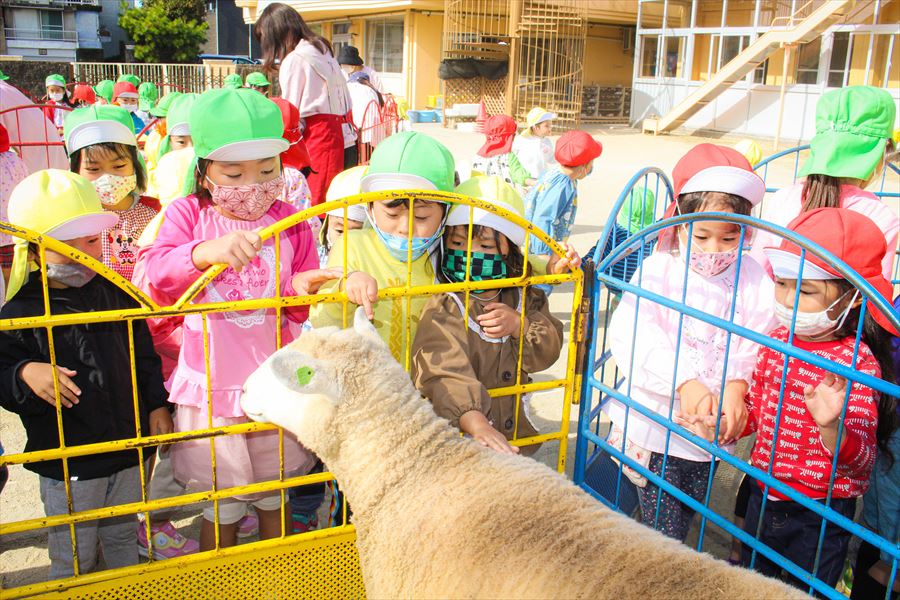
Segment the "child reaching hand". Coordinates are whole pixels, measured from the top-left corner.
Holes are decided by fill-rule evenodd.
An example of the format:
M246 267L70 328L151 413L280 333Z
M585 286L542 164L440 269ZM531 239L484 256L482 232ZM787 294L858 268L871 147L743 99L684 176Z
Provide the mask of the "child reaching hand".
M419 390L432 401L435 411L481 444L503 453L518 453L520 449L508 442L539 434L529 418L526 398L521 396L517 407L516 395L491 398L488 389L515 385L520 372L519 382L528 383L529 374L547 369L558 359L562 346L563 324L551 314L546 294L531 285L525 293L517 287L471 292L466 311L466 293L460 292L439 294L431 298L423 311L413 346L412 379ZM492 213L475 207L473 216L471 258L467 252L470 208L459 204L450 211L443 240L440 280L450 283L465 281L467 265L471 260L470 281L482 281L522 276L527 264L520 249L525 240L524 229ZM457 193L485 200L524 217L523 201L514 189L498 177L474 177L457 187ZM529 445L523 451L531 456L540 445ZM519 365L519 345L524 332L522 361Z
M722 409L728 417L729 426L722 436L729 441L739 434L747 417L744 399L759 346L740 336L730 336L722 329L663 306L626 292L609 325L610 347L619 369L627 378L620 388L642 406L668 419L678 412L711 415ZM728 222L699 220L675 230L676 247L647 256L632 279L632 283L667 298L681 300L694 309L729 321L764 334L773 326L769 296L772 284L758 264L742 254L740 226ZM612 421L610 444L699 502L703 501L712 464L711 455L635 410L613 399L604 409ZM744 167L729 165L728 154L698 146L686 154L675 168L683 180L676 197L676 210L681 213L724 212L746 215L762 200L766 186L741 156ZM695 511L666 493L659 499L659 488L627 465L623 472L638 486L643 522L676 539L685 540Z
M275 297L277 271L283 297L313 293L324 280L341 274L319 271L314 241L307 223L301 223L280 233L280 261L276 263L274 238L263 242L257 232L295 213L296 209L278 200L283 188L279 155L287 149L278 106L252 90L226 88L207 91L196 100L190 116L191 134L198 159L194 194L174 201L168 208L155 243L140 251L149 284L164 295L178 298L210 265L225 264L229 266L206 286L197 301L210 302ZM245 379L277 348L276 330L282 327L282 344L287 344L297 335L306 316L306 307L286 308L279 323L274 308L212 314L204 324L199 314L184 316L181 352L171 380L170 401L178 404L175 421L177 431L207 429L210 418L214 427L249 422L238 404ZM267 431L216 438L217 484L220 489L279 478L279 433ZM256 507L261 538L266 539L281 535L281 497L277 491L223 500L219 507L221 546L235 545L238 525L250 502ZM210 440L204 439L176 444L171 451L175 479L192 489L211 489ZM284 476L307 473L314 459L292 436L284 435ZM215 547L213 506L204 508L200 544L201 551ZM208 333L210 376L213 388L208 392L204 348L204 328Z

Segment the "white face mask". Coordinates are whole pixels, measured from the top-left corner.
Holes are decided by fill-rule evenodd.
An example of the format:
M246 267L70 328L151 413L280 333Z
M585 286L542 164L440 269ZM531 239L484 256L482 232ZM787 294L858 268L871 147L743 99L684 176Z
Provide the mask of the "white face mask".
M843 325L855 301L859 291L855 290L854 295L844 311L835 320L829 317L829 311L839 303L851 290L848 290L823 311L815 312L805 312L797 311L794 323L794 334L813 340L824 337L840 329ZM793 310L776 301L775 306L775 315L780 324L789 329L793 318Z
M135 104L120 104L120 106L130 113L132 113L136 111L139 105Z
M51 100L55 102L59 102L63 100L64 94L63 92L52 92L48 94L48 95L50 99Z

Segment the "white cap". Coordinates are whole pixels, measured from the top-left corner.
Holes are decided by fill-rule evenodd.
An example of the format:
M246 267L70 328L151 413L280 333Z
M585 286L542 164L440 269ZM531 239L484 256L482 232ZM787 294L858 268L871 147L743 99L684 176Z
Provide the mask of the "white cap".
M139 94L134 92L126 91L125 92L118 93L117 98L134 99L139 99Z
M426 178L417 175L402 173L377 173L364 176L361 181L361 188L362 192L370 192L400 190L437 190L436 185Z
M366 204L357 204L346 207L347 219L359 222L364 222L367 220L366 211ZM345 208L344 206L330 210L325 214L333 216L339 219L343 219Z
M754 206L758 205L762 200L765 194L765 183L757 174L737 167L727 166L713 166L700 171L688 180L680 190L681 194L692 192L717 192L733 194L746 199Z
M787 279L800 279L800 269L801 257L797 254L777 248L764 248L764 251L770 262L775 276ZM802 280L833 280L842 278L825 270L811 261L808 255L803 264Z
M525 241L525 233L524 229L497 214L472 206L472 224L488 227L501 233L517 246L522 246ZM463 225L468 226L469 222L470 206L458 204L451 209L446 222L446 227ZM491 200L491 203L514 214L518 212L513 206L501 201Z
M190 129L189 122L185 121L180 123L175 124L168 128L168 134L178 136L187 136L191 135Z
M106 229L112 228L119 220L119 216L111 212L102 212L76 216L46 232L46 236L62 241L66 241L99 234Z
M210 152L205 158L216 161L237 161L260 160L278 156L290 147L289 141L279 138L267 138L263 139L243 140L224 145Z

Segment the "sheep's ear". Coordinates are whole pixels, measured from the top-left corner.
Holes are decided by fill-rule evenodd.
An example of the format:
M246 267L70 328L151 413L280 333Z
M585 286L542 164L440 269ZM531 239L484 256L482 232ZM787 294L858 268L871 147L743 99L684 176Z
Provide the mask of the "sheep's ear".
M357 333L375 338L379 340L381 339L376 330L372 322L367 317L363 306L356 309L354 316L354 329Z
M288 346L270 357L269 365L271 372L279 383L292 391L303 394L321 394L329 397L334 403L339 395L334 381L329 380L323 373L323 365L317 360Z

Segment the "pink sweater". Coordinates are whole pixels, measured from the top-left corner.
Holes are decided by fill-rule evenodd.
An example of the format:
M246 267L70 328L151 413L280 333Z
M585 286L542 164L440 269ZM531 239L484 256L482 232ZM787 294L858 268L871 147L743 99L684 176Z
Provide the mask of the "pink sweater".
M317 114L346 115L350 110L351 104L347 83L337 62L330 54L322 54L309 42L301 40L291 53L284 58L279 69L279 81L283 97L298 108L301 118Z
M276 327L282 326L282 346L294 339L308 313L306 306L282 311L287 320L277 323L275 309L208 313L209 357L213 417L239 417L243 415L239 402L242 387L247 377L276 349ZM201 274L192 261L192 250L201 242L215 239L235 230L252 230L270 225L295 213L296 209L278 200L263 217L255 221L244 221L227 218L214 209L212 204L190 197L177 199L168 208L156 241L150 246L141 250L140 257L144 264L147 281L162 295L179 298ZM291 282L293 274L319 267L316 247L308 225L302 223L281 233L280 262L276 264L274 238L266 242L254 261L239 273L229 267L207 285L196 299L197 303L219 302L276 297L275 272L280 271L282 297L295 295ZM206 371L203 348L203 325L200 315L192 314L184 318L181 349L171 381L170 402L206 408Z
M895 211L873 194L854 185L841 185L840 204L842 208L852 210L870 218L884 233L887 247L887 251L882 264L883 275L890 281L893 277L893 265L900 235L900 219ZM785 227L800 214L802 205L801 201L803 184L799 183L790 187L781 189L764 202L761 218ZM781 242L781 237L762 231L757 231L750 255L765 268L768 273L772 271L763 249L767 247L778 247Z

